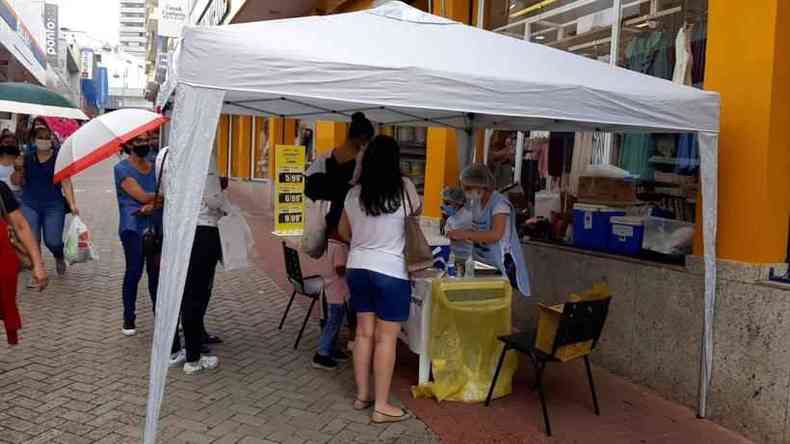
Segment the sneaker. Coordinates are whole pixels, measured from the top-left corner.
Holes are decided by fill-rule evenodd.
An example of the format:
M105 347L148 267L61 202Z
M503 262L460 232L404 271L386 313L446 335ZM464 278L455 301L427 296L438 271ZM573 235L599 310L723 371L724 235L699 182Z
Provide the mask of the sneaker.
M122 330L121 330L123 335L128 336L132 336L136 334L136 330L134 321L124 321Z
M350 356L342 351L340 350L336 350L332 352L331 357L333 359L336 361L341 362L345 362L349 360Z
M208 356L202 355L199 361L193 362L185 362L183 369L184 373L190 375L198 373L204 370L208 370L213 369L218 367L219 361L217 357L213 356Z
M65 274L67 266L64 258L60 258L56 259L56 270L58 275L61 276Z
M186 361L186 352L183 348L177 352L170 355L169 367L172 368L178 366L182 364Z
M333 370L337 369L338 365L336 361L330 357L323 356L317 353L313 357L312 367L318 369L329 370Z

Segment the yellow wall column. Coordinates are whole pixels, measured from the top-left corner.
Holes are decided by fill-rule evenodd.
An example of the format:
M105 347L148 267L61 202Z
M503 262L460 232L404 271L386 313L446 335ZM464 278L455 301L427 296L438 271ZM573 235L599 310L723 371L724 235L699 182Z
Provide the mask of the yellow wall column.
M326 155L335 148L345 143L347 136L348 129L345 123L326 121L317 121L315 125L315 147L317 156Z
M231 167L231 175L238 178L249 179L251 176L252 138L252 117L248 116L233 116L232 121L232 144Z
M714 1L709 3L709 26L705 88L721 93L722 106L719 154L719 217L718 254L720 258L753 263L783 262L786 254L790 208L790 139L786 136L790 123L790 3L786 0L753 0L745 9L740 2Z
M228 170L229 150L229 146L228 139L229 141L230 115L221 115L218 125L215 143L217 154L217 165L220 175L223 176L227 175Z
M294 119L270 118L269 121L269 137L271 141L269 157L269 173L271 178L274 179L276 170L276 145L292 145L297 135L297 121Z
M429 217L440 217L441 193L446 186L457 186L459 174L458 155L458 143L455 129L443 128L429 128L427 139L427 157L425 179L424 204L424 214ZM443 16L465 23L469 23L469 0L433 0L434 14ZM444 2L445 10L441 10Z
M425 216L437 218L441 216L441 195L445 186L457 186L459 173L458 168L457 143L455 131L438 128L429 128L427 135L427 156L425 176L424 211Z

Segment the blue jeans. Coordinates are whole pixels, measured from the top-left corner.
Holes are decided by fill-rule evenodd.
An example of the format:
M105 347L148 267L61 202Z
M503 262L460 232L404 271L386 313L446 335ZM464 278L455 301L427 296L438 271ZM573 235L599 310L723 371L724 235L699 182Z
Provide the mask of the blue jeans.
M318 354L326 357L330 357L335 347L337 337L344 320L345 312L345 304L328 304L328 316L319 340L319 345Z
M134 321L136 318L136 304L138 287L144 268L148 276L148 282L150 297L155 311L156 298L159 276L159 256L151 257L146 258L143 253L143 243L141 234L128 230L121 233L121 237L126 263L125 276L124 274L122 294L124 310L124 321Z
M64 257L64 252L63 235L65 220L65 206L62 201L54 202L37 203L33 205L22 204L22 212L38 242L40 243L43 234L44 243L56 259L60 259Z

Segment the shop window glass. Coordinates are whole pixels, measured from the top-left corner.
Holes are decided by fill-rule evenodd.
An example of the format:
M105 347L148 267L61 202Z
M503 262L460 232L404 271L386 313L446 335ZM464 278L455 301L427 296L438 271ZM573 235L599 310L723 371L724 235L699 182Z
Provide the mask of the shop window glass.
M256 118L253 130L254 133L252 138L253 142L253 178L259 180L268 179L268 156L270 152L269 125L269 120L264 118Z
M645 215L649 212L681 224L694 222L699 185L699 157L695 135L632 134L532 132L524 133L524 157L519 178L512 162L500 162L497 151L508 152L506 140L516 140L516 133L495 132L490 139L489 163L501 189L512 167L514 180L518 179L529 203L530 216L544 216L548 222L539 229L530 226L525 232L534 238L561 241L570 239L574 203L591 203L585 193L599 191L625 195L647 204L628 208L629 214ZM704 82L707 30L707 0L621 0L621 20L618 24L613 0L587 1L569 0L489 0L486 5L486 27L495 32L564 50L575 54L687 85L701 88ZM630 174L632 189L589 190L590 182L583 179L591 166L602 168L618 167ZM643 252L639 255L664 260L670 258ZM611 46L619 35L619 46Z

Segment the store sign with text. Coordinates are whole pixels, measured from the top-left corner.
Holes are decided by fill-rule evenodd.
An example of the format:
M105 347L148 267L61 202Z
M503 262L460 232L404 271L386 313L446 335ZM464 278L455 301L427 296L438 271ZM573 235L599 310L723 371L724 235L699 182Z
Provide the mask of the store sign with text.
M274 211L275 233L285 235L301 234L304 228L305 146L277 145L275 151L276 155L275 164L276 165Z
M81 79L89 80L93 80L94 64L94 51L91 49L83 48L81 51Z
M160 0L159 6L161 17L158 26L158 35L164 37L181 37L182 29L186 22L189 15L189 0Z
M47 3L45 6L44 14L45 36L45 50L47 55L47 59L50 64L57 66L58 64L59 40L59 12L58 5Z

